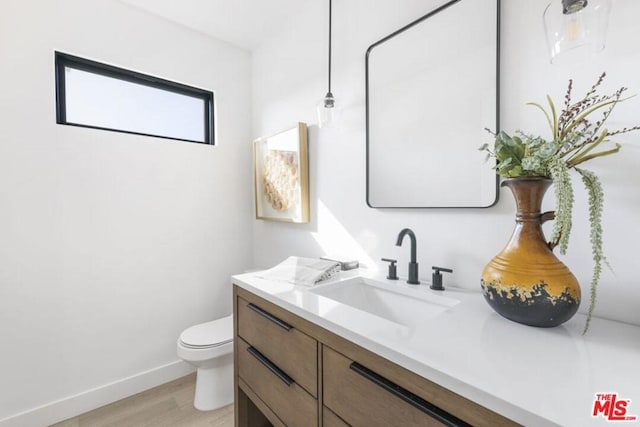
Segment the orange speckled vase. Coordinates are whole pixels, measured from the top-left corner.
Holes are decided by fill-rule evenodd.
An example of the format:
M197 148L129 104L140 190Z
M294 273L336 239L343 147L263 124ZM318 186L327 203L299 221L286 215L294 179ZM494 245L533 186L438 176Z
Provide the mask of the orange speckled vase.
M552 183L551 179L535 177L506 178L501 185L510 188L515 198L517 206L516 225L509 241L502 251L489 262L482 272L481 284L484 296L491 307L501 315L513 321L532 326L543 327L551 327L559 325L570 319L576 312L579 306L581 294L578 281L568 268L554 255L544 236L541 225L547 220L555 218L553 212L541 213L542 200L546 191Z

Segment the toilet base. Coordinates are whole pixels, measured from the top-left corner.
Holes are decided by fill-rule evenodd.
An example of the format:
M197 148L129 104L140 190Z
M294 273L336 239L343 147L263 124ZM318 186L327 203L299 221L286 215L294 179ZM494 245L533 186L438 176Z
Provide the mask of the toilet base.
M233 354L226 354L215 359L203 366L198 367L197 374L194 402L194 407L199 410L204 411L208 411L217 409L232 403L234 399L233 386Z

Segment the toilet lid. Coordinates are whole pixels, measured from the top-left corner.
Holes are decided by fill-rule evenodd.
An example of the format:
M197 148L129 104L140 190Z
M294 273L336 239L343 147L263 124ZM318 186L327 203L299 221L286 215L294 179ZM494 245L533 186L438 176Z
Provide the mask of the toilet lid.
M226 317L190 327L180 334L180 341L190 347L214 347L233 341L233 317L231 315Z

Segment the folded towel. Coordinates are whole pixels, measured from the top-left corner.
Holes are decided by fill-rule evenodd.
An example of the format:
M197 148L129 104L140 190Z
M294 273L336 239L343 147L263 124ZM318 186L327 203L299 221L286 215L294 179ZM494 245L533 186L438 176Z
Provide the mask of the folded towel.
M297 285L312 286L322 281L327 280L339 273L341 268L339 263L332 261L291 256L284 261L272 268L255 274L264 279L290 282Z
M359 262L354 259L331 255L327 255L320 257L320 259L337 262L341 265L341 270L345 271L354 269L359 268Z

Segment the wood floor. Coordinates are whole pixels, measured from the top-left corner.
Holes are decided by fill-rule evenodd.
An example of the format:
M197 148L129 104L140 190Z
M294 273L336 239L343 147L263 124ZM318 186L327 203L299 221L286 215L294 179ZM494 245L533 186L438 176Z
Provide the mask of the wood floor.
M232 427L234 423L234 417L233 404L214 411L198 411L193 406L193 400L195 388L195 373L86 413L53 425L57 427L160 427Z

